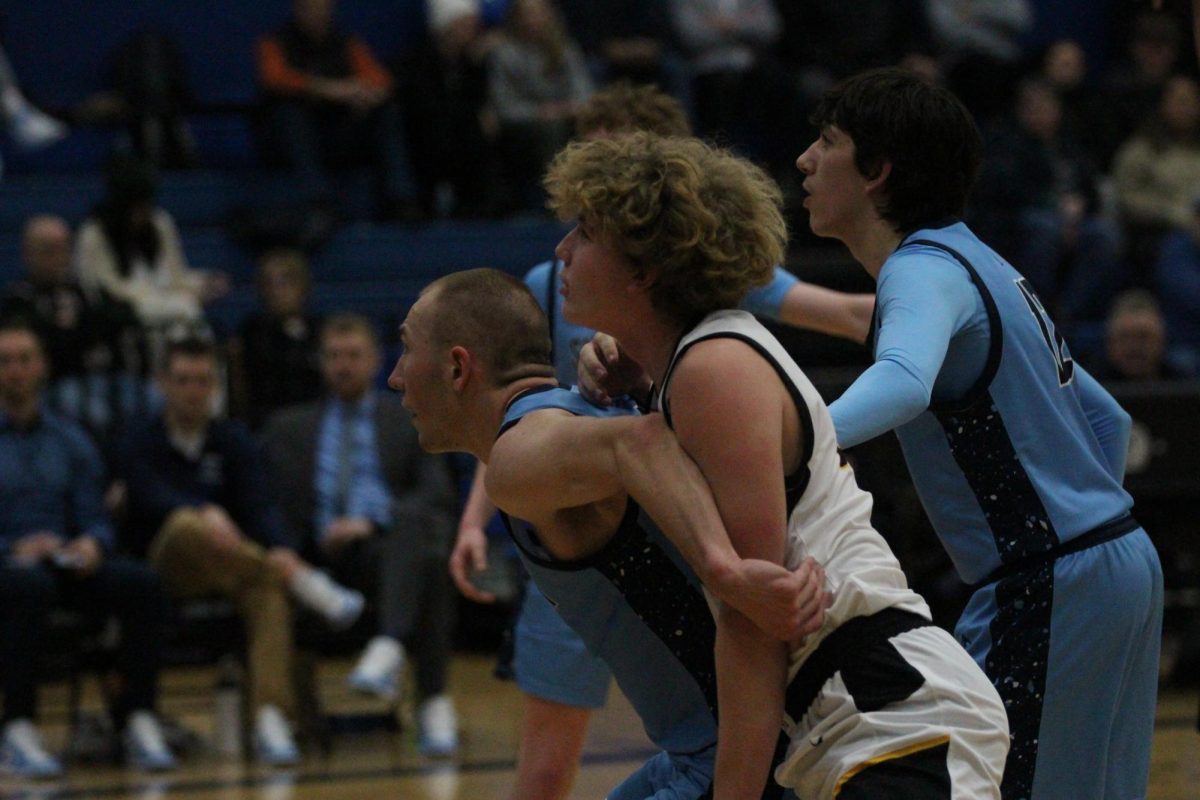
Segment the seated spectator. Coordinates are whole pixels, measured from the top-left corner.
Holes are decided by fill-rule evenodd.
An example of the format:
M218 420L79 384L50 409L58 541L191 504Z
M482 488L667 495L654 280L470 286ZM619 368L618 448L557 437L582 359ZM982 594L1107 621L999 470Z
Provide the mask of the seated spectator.
M499 120L502 154L519 207L529 210L540 209L543 201L540 179L552 156L570 140L573 115L592 93L593 85L580 48L568 35L551 0L513 0L507 14L501 37L492 54L488 67L489 101Z
M587 55L592 73L599 85L627 80L636 85L656 85L689 108L691 96L690 77L685 60L675 45L671 18L666 0L608 0L598 3L575 4L577 21L568 16L568 27ZM564 3L564 12L571 8L572 3Z
M1177 20L1168 14L1144 9L1125 30L1129 31L1124 58L1118 58L1102 78L1100 92L1105 114L1100 119L1100 167L1106 171L1112 170L1112 161L1121 145L1135 135L1146 119L1154 115L1167 83L1181 68L1180 59L1184 35Z
M378 629L348 679L353 688L389 699L397 698L408 646L415 654L420 748L429 755L449 755L457 749L457 721L446 683L453 628L454 599L446 564L454 531L455 499L448 461L421 451L415 432L396 396L374 389L383 359L375 328L364 318L352 315L331 316L321 331L321 368L327 397L322 401L282 411L270 419L264 433L265 448L278 495L289 498L284 510L287 523L314 559L329 565L335 576L369 592L378 607Z
M1186 376L1166 360L1167 346L1167 328L1158 302L1150 292L1142 289L1126 291L1114 301L1106 323L1105 334L1104 361L1089 370L1096 379L1107 382L1147 381L1179 379Z
M236 602L245 622L255 726L254 746L259 759L266 764L292 764L300 759L288 718L296 712L292 672L293 640L289 595L339 628L353 623L363 608L362 594L341 587L301 559L284 536L279 510L271 498L255 441L245 427L234 421L214 418L212 408L218 384L218 361L213 344L194 338L169 343L158 378L165 401L163 410L126 433L117 451L118 474L125 492L124 547L148 560L176 597L187 599L216 594Z
M1072 39L1060 39L1050 44L1042 54L1038 74L1053 90L1058 97L1062 110L1062 126L1067 135L1076 140L1096 170L1100 171L1107 166L1111 158L1105 138L1111 125L1112 111L1105 106L1105 100L1099 90L1089 79L1086 53L1078 42Z
M1167 233L1188 226L1193 216L1192 199L1200 188L1200 87L1193 78L1178 75L1167 82L1158 105L1136 134L1121 147L1115 158L1113 173L1117 200L1129 240L1128 256L1134 282L1141 286L1150 285L1160 242Z
M151 168L132 157L114 157L107 166L104 197L79 229L76 251L76 265L81 285L91 299L126 305L145 332L148 346L136 365L131 354L128 369L147 377L167 335L181 330L194 331L207 329L202 316L202 306L228 292L228 278L222 273L193 270L188 266L177 227L170 213L156 204L157 184Z
M904 64L917 71L918 62L923 63L922 74L936 73L937 67L923 0L862 0L848 4L840 0L794 0L777 4L783 27L783 34L779 42L782 57L795 69L803 82L804 96L814 100L838 81L867 69Z
M1155 287L1162 306L1170 342L1169 358L1189 375L1200 375L1200 194L1193 199L1191 219L1186 229L1169 234L1163 242L1155 272Z
M783 30L781 15L771 0L670 0L675 34L689 62L695 123L698 135L715 140L740 152L765 167L799 207L801 197L799 172L795 169L796 143L810 138L809 108L802 79L794 68L775 55Z
M1070 130L1064 128L1061 101L1049 83L1038 77L1028 77L1020 83L1013 112L988 127L983 165L973 201L972 224L1032 283L1039 296L1061 322L1100 321L1125 280L1120 226L1100 209L1097 172Z
M318 318L306 310L311 282L307 259L299 250L277 249L266 253L259 261L258 286L262 309L252 313L243 322L238 332L229 342L231 403L235 415L256 431L272 412L286 406L315 399L320 395L320 373L318 365Z
M50 364L46 393L50 407L87 426L92 433L104 439L125 415L119 404L124 379L121 352L137 342L137 325L119 305L86 297L72 270L72 233L67 221L52 215L37 215L28 219L24 227L21 253L27 275L8 286L0 303L0 315L27 319L39 333Z
M18 146L28 149L43 147L59 141L68 134L67 127L61 122L38 109L26 99L20 88L17 78L4 50L0 47L0 118L4 123L5 130ZM3 162L0 160L0 174L3 170Z
M0 664L3 674L3 721L0 739L0 770L24 778L46 778L61 774L61 763L47 752L36 727L37 689L51 609L60 605L87 614L114 614L122 623L118 655L119 689L110 709L116 728L123 731L124 753L129 764L147 770L166 770L176 765L155 713L160 652L170 603L160 581L148 568L125 559L109 557L113 549L113 528L103 506L103 465L99 454L82 428L44 407L41 390L48 371L44 352L34 329L21 321L0 322Z
M1023 40L1033 27L1034 11L1032 0L924 0L928 23L947 84L982 122L1006 111L1012 101L1011 89L1015 86L1024 52Z
M334 21L336 0L293 0L291 18L280 30L259 40L257 51L259 81L268 130L264 152L278 155L296 176L303 199L321 207L331 202L325 167L341 168L371 165L377 180L377 217L382 220L409 222L418 218L400 110L393 98L393 78L359 37L342 31Z
M161 30L147 28L137 32L112 52L103 89L87 98L76 112L77 118L91 122L123 124L128 131L131 149L140 159L159 168L184 169L197 166L196 144L186 116L194 102L183 58L173 38Z
M432 0L428 4L429 34L422 43L402 57L397 71L422 212L428 216L489 217L498 214L500 181L495 118L487 108L487 61L496 37L483 29L477 0Z

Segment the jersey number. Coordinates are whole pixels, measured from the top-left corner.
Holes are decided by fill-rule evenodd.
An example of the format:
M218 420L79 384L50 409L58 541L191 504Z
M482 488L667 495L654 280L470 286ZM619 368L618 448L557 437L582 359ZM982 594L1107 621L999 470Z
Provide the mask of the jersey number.
M1020 278L1015 281L1038 325L1046 344L1050 351L1056 365L1060 387L1068 386L1073 379L1074 369L1074 362L1070 355L1065 341L1052 322L1046 310L1026 278Z

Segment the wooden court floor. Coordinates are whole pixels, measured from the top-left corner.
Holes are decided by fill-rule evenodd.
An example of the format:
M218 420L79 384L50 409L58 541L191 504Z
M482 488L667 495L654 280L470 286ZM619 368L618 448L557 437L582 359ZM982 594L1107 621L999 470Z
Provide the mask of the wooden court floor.
M152 777L104 763L75 763L61 782L23 783L0 777L0 800L63 800L73 798L160 800L362 800L366 798L397 798L401 800L498 800L505 797L512 778L519 696L513 685L492 678L490 656L460 655L454 662L451 679L462 726L462 750L455 760L429 760L416 753L412 724L402 724L399 734L364 726L334 735L328 755L311 746L298 769L265 770L239 760L218 756L204 743L211 732L213 669L172 669L163 676L162 711L196 734L196 748L182 759L178 771ZM1166 690L1160 698L1149 797L1153 800L1197 800L1200 796L1200 733L1196 732L1197 693ZM594 720L572 798L598 800L653 752L632 710L614 687L609 704ZM345 721L366 719L383 710L343 688L349 662L332 661L322 665L317 679L324 709ZM43 729L52 748L66 747L66 687L52 685L42 691ZM100 707L91 690L83 701L89 711Z

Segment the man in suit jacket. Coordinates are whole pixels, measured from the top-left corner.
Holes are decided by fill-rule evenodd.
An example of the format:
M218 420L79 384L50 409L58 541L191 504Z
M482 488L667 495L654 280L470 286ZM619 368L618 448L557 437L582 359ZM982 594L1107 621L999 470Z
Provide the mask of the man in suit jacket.
M452 703L446 692L446 675L452 637L454 598L445 563L454 534L456 499L448 460L422 452L414 430L395 396L375 390L383 357L376 329L368 319L349 314L330 317L320 331L320 362L327 396L319 402L290 407L274 414L264 427L263 440L272 479L282 503L285 520L300 551L327 565L338 578L370 594L378 607L378 629L349 678L353 688L395 700L409 647L416 657L421 749L431 755L449 755L457 749L457 724Z

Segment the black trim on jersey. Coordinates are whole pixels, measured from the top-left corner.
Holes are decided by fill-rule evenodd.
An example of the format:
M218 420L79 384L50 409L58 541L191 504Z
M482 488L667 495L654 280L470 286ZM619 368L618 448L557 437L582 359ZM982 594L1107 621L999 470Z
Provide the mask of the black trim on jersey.
M507 415L508 410L519 400L528 396L556 389L562 389L569 390L569 387L556 382L537 386L526 389L519 392L509 399L502 412ZM497 439L516 424L522 420L524 416L502 423L501 427L497 434Z
M1017 800L1031 797L1037 760L1039 732L1044 708L1047 666L1049 657L1054 588L1054 563L1049 561L1031 572L1023 572L1000 581L995 588L996 613L989 625L989 634L992 644L985 657L984 670L997 690L1005 707L1010 727L1010 747L1001 784L1001 795L1004 800Z
M954 411L968 408L985 397L998 370L1003 351L1003 327L996 303L985 283L970 262L956 250L944 244L926 239L918 239L904 242L899 249L911 244L928 246L948 253L966 269L973 283L983 299L989 322L989 347L987 360L984 368L979 377L961 400L952 402L931 402L930 409L934 411Z
M528 548L514 532L512 519L502 512L502 518L516 546L530 562L548 570L566 572L594 569L613 585L628 606L693 678L703 694L710 711L717 720L717 702L715 648L716 623L700 586L692 584L688 577L658 542L654 541L640 523L641 508L631 500L615 534L599 551L582 559L568 561L550 560ZM529 526L524 527L536 542L536 532Z
M837 796L840 800L878 800L882 798L903 798L907 800L952 800L954 794L948 764L950 742L945 742L895 758L889 758L871 765L855 774L841 786Z
M959 412L939 412L934 414L945 432L950 452L978 503L993 537L1002 566L1053 550L1061 543L1052 520L1016 452L1002 416L988 394L985 400Z
M639 521L642 512L640 506L630 498L615 533L599 550L588 556L575 560L559 559L546 556L527 547L515 533L512 521L509 515L502 510L498 510L506 529L517 547L528 560L542 568L566 572L597 568L599 563L611 557L611 553L624 546L623 541L633 536L635 532L641 532ZM544 547L537 536L536 531L531 525L523 524L531 539L539 545Z
M878 310L879 312L877 297L873 295L873 304L872 313L866 339L864 345L873 360L875 353L876 329L878 318Z
M1016 574L1035 569L1045 563L1053 562L1067 555L1101 545L1139 529L1140 525L1130 513L1126 512L1116 518L1100 525L1047 551L1035 554L999 567L985 578L969 587L972 592Z
M814 428L810 410L801 392L784 369L760 342L742 333L731 331L718 331L695 339L682 348L677 350L663 382L664 392L669 387L671 374L688 349L701 342L719 338L728 338L738 340L750 346L764 358L773 368L789 393L797 410L804 436L804 445L800 466L792 473L785 475L785 498L789 517L806 490L811 477L810 463L814 452ZM665 420L673 431L673 424L666 407L667 398L664 393L662 406Z
M785 710L794 721L799 721L819 695L822 688L836 673L841 673L847 690L860 712L874 711L909 697L925 683L923 675L906 661L891 642L891 638L907 631L932 626L931 620L911 611L890 607L870 615L851 618L830 633L806 659L787 687L785 697Z

